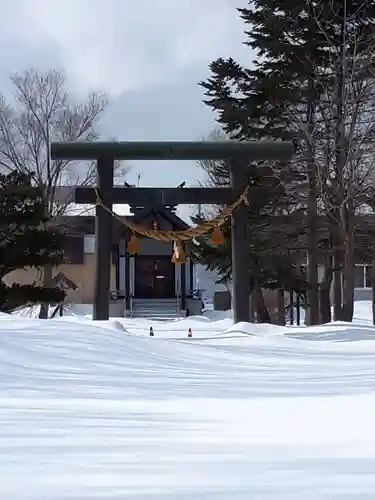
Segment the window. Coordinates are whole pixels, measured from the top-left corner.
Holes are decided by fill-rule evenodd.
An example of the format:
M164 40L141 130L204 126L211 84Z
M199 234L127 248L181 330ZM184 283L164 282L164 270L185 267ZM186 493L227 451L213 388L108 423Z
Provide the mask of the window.
M355 266L355 277L354 284L355 288L360 289L372 288L371 280L372 270L372 266L370 265L359 264Z

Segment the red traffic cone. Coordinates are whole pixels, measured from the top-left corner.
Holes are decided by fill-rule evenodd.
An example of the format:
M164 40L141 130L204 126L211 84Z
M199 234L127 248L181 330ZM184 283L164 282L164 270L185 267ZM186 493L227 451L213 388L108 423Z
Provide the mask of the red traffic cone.
M190 339L193 335L192 334L192 330L190 327L188 330L188 336Z
M152 327L150 326L149 332L149 336L152 337L154 337L154 332Z

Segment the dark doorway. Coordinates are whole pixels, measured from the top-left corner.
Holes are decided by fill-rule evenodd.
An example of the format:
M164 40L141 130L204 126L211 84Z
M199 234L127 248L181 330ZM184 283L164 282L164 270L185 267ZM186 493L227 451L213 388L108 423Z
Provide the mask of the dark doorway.
M175 297L175 266L171 261L171 257L167 255L168 256L137 256L135 259L135 297L144 298L170 298Z

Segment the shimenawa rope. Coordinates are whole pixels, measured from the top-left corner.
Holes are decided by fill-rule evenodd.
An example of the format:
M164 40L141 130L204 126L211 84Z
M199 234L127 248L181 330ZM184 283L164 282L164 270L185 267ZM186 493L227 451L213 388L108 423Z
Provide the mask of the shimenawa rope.
M187 241L200 236L222 225L225 221L241 203L248 205L248 199L247 199L249 187L248 185L241 195L235 202L223 209L221 213L211 220L204 222L197 226L181 231L166 231L154 229L148 229L132 222L129 217L120 216L108 208L102 201L97 187L94 187L96 198L95 205L103 208L121 223L126 226L135 233L137 233L155 240L175 242L180 241L180 242Z

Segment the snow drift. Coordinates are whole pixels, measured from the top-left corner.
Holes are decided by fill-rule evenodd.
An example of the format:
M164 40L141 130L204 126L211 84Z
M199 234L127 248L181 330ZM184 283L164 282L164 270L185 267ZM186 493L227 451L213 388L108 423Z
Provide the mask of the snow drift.
M0 449L1 497L8 500L125 499L173 500L178 499L288 499L351 498L372 499L375 488L375 394L375 330L362 312L368 305L358 305L354 324L334 323L316 328L242 324L233 325L231 318L189 318L169 323L121 319L99 322L75 315L47 321L20 316L0 315ZM148 327L153 325L155 337L148 337ZM187 328L192 328L193 338L187 339Z

